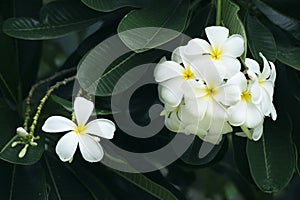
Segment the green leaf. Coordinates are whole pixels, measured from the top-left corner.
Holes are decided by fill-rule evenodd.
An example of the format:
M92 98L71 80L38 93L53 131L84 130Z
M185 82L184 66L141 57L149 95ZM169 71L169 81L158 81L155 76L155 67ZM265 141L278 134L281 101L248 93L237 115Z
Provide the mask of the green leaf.
M82 29L97 22L105 15L91 10L82 5L82 3L78 2L71 2L73 3L59 1L55 1L50 3L41 9L40 21L33 18L11 18L5 21L3 25L3 31L10 36L22 39L33 40L40 40L58 38L66 35L72 32L81 30Z
M300 70L300 48L297 44L297 43L290 35L278 28L274 26L273 25L272 30L273 34L275 38L277 47L277 57L279 61L297 70Z
M238 169L242 176L246 178L250 183L254 183L253 179L250 172L249 164L246 152L247 138L241 137L234 134L232 137L233 152L234 156L234 160Z
M238 15L239 7L239 6L234 3L230 0L223 0L222 3L222 13L221 13L223 22L222 20L223 25L229 29L231 35L232 34L239 34L244 38L245 50L241 57L244 60L246 56L247 52L247 39L245 29L243 24Z
M256 17L249 15L247 17L247 21L246 25L248 42L249 47L252 54L255 60L261 60L260 55L259 57L259 52L261 52L268 60L275 61L277 56L277 49L276 45L275 40L271 32L260 22L258 20Z
M40 134L40 139L35 141L39 144L36 146L29 146L25 155L22 159L18 157L20 151L24 148L24 145L19 144L15 147L11 147L12 143L15 141L20 141L19 135L15 135L2 149L0 153L0 159L1 159L14 164L25 165L31 165L39 161L44 151L45 138L43 134Z
M10 191L9 199L31 199L42 200L47 199L48 194L48 190L46 180L45 174L42 167L40 163L35 163L37 164L29 166L24 166L14 165L11 172L11 176Z
M113 171L117 174L133 184L149 193L155 197L161 200L175 200L178 198L168 190L160 185L154 182L153 181L142 174L134 173L127 173L119 171Z
M55 95L51 95L52 100L59 104L60 105L65 109L70 112L74 111L73 110L73 107L72 102L69 101L59 97ZM95 109L96 115L108 115L113 114L113 112L108 110L98 109L97 108Z
M196 137L195 137L194 141L181 157L182 161L186 163L192 165L197 165L206 166L213 163L214 159L218 157L220 153L224 155L226 151L226 147L228 147L227 139L225 137L221 140L220 144L216 145L210 144L212 143L207 143L203 142L200 138ZM211 150L208 153L207 150Z
M113 36L113 37L106 40L98 45L87 54L81 61L78 66L79 68L77 73L80 86L85 90L93 94L100 96L111 96L114 91L114 94L119 93L127 89L131 86L145 74L145 70L153 66L140 66L142 65L147 63L151 63L159 58L163 55L162 51L156 50L152 50L141 54L133 53L121 42L117 36ZM123 74L138 66L142 67L135 70L133 70L125 76ZM122 82L115 88L116 85L122 76Z
M116 10L120 8L127 7L133 7L137 8L141 7L144 3L143 0L119 0L115 1L107 0L81 0L84 4L91 8L101 12L110 12Z
M118 29L118 33L122 41L131 49L136 52L142 52L158 46L170 41L178 36L184 29L188 14L189 1L183 0L172 0L170 1L153 1L152 4L147 7L143 8L139 10L134 10L129 13L123 18L119 24Z
M253 0L253 1L259 10L272 22L284 30L285 30L291 33L296 39L300 40L300 31L299 33L300 26L300 22L291 18L288 17L282 14L270 6L259 0Z
M279 116L276 122L271 122L271 120L266 120L264 126L264 133L259 141L252 141L248 140L247 147L247 154L250 167L251 174L257 186L263 191L268 193L277 192L281 190L287 186L293 176L294 172L295 164L295 160L294 147L291 141L291 131L292 131L288 116L286 115L279 115Z

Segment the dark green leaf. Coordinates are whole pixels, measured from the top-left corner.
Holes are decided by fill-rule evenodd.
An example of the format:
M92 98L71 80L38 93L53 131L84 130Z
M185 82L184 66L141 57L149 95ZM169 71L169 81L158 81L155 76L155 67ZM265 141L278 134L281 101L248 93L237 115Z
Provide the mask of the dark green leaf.
M243 24L238 15L239 7L239 6L234 3L230 0L223 0L222 3L222 16L223 22L222 20L223 25L229 29L231 35L232 34L239 34L244 38L245 50L241 57L243 59L245 59L247 52L247 39L245 29Z
M170 192L170 191L158 184L154 182L153 181L142 174L134 173L127 173L119 171L113 171L128 181L140 188L151 194L157 198L161 200L175 200L178 198Z
M257 186L263 191L268 193L277 192L281 190L287 186L294 174L295 162L294 148L291 139L291 125L288 119L289 119L287 115L280 115L276 122L271 122L271 120L266 120L264 126L264 132L260 140L255 142L248 140L247 147L247 154L251 173L254 180Z
M246 26L247 32L248 44L251 52L255 60L260 60L262 59L258 56L260 51L268 60L275 61L277 56L277 49L276 44L274 38L272 34L263 24L259 22L257 18L250 15L248 15L247 18L247 22Z
M159 58L163 55L161 51L157 51L155 50L139 54L131 52L119 39L116 35L98 45L87 54L82 60L79 64L78 74L78 80L80 84L83 89L99 96L108 96L118 93L127 89L143 76L148 68L154 66L143 66L126 74L130 70L136 67L147 63L151 63ZM122 77L122 82L119 83L117 89L115 87L121 77Z
M204 142L200 139L197 137L195 137L194 141L181 157L182 160L186 163L192 165L201 165L206 166L211 163L213 163L213 160L217 157L219 153L224 153L223 155L225 154L226 150L227 149L222 147L224 146L225 147L229 144L227 144L227 139L224 137L218 145L214 145L210 143Z
M88 26L93 24L98 21L103 17L103 14L91 10L85 7L79 2L66 2L56 1L46 5L41 11L40 21L33 18L11 18L5 21L3 25L3 31L10 36L22 39L35 40L51 39L61 37L66 35L74 31L80 30Z
M244 138L239 136L233 135L232 138L233 149L234 157L235 162L238 169L242 176L246 178L250 183L254 183L253 179L250 172L249 163L248 161L246 152L247 138Z
M297 70L300 70L300 48L297 44L296 42L289 34L274 26L271 29L275 38L277 47L277 56L278 60L287 65Z
M259 0L253 0L253 1L260 11L272 22L281 28L289 32L296 38L299 40L300 40L300 31L299 33L300 26L300 22L291 18L288 17L280 13L273 8L263 2Z
M17 199L32 200L30 199L42 200L47 199L47 190L46 179L45 174L40 163L36 163L35 165L27 166L22 166L14 165L12 170L11 173L10 194L9 199Z
M12 143L15 141L20 141L20 139L18 135L14 136L2 149L0 153L0 157L1 159L11 163L22 165L31 165L39 161L44 151L44 143L45 138L43 134L40 134L40 139L35 141L39 144L36 146L29 146L27 150L26 154L23 158L19 158L18 156L20 151L24 148L24 147L25 146L20 144L15 147L11 147Z
M72 102L69 101L59 97L55 95L51 95L51 97L53 100L54 101L60 105L65 109L70 112L74 111L73 110L73 107ZM109 115L113 113L113 112L108 110L98 109L96 107L95 111L97 115Z
M129 48L136 52L142 52L154 48L167 42L173 39L179 35L184 29L187 18L188 12L189 1L181 0L173 0L169 1L155 1L147 7L143 8L139 10L133 10L122 19L118 27L118 32L121 39Z
M107 0L81 0L83 3L89 7L98 11L104 12L108 12L116 10L120 8L127 7L135 7L137 8L142 6L144 2L142 1L144 0L119 0L115 1Z

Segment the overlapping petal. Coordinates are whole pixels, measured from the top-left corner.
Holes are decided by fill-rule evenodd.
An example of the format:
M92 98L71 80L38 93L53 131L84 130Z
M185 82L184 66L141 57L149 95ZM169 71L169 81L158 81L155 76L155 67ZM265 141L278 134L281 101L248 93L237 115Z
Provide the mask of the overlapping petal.
M46 132L53 133L69 131L73 130L76 125L76 124L69 119L64 117L58 116L52 116L47 119L42 127L42 130Z
M63 136L58 142L56 146L56 152L61 160L64 162L71 160L76 150L78 143L78 138L73 131L71 131Z
M74 103L74 111L77 123L83 125L85 125L91 115L94 108L94 103L82 97L76 97Z
M108 139L112 139L114 135L114 133L116 129L115 125L112 121L105 119L97 119L90 122L86 125L87 128L86 133L87 133L101 137Z
M101 160L103 158L104 154L103 150L100 144L92 137L88 135L82 135L79 137L79 147L82 155L85 160L89 162L97 162Z

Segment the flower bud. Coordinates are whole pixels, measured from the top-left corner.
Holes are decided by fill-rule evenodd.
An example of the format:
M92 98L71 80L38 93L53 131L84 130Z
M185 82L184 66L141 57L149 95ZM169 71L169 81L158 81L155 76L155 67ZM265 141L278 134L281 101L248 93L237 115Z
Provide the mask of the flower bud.
M26 144L23 149L19 152L18 156L19 158L23 158L25 155L27 151L28 145L29 144Z
M17 134L21 137L24 137L28 135L28 132L22 127L18 127L16 130Z
M20 143L16 141L14 141L11 145L11 147L14 147L18 145Z

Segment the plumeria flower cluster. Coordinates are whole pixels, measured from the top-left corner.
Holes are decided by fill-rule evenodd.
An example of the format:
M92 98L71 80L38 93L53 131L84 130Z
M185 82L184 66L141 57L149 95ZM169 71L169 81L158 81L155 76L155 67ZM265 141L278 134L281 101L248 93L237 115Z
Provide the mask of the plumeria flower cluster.
M245 59L245 70L241 71L242 67L241 62L237 59L244 53L244 40L241 35L236 34L229 36L229 29L219 26L212 26L205 29L206 35L209 41L196 38L189 41L187 45L181 46L174 50L171 61L164 61L159 63L156 67L154 72L155 80L159 83L158 87L160 100L164 103L165 108L162 114L165 115L165 126L172 131L197 135L203 140L217 145L222 140L222 134L233 132L232 126L240 126L244 133L239 135L247 136L250 139L259 140L263 132L263 127L264 117L271 116L274 121L277 117L275 108L273 104L274 85L276 77L276 73L274 63L270 62L260 53L263 63L263 67L262 72L259 65L255 60L248 58Z
M43 131L51 133L63 132L67 132L58 142L56 146L56 152L62 161L72 161L74 155L78 145L82 155L85 160L91 162L96 162L100 161L103 157L104 153L102 148L99 142L101 137L108 139L112 139L114 135L116 129L114 124L112 121L105 119L96 119L92 121L88 122L88 120L92 113L94 108L94 103L82 97L76 97L74 103L74 112L77 124L70 119L60 116L52 116L47 119L44 124L42 128Z

